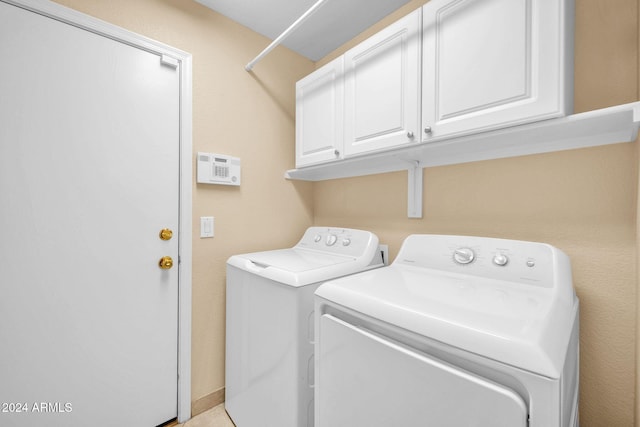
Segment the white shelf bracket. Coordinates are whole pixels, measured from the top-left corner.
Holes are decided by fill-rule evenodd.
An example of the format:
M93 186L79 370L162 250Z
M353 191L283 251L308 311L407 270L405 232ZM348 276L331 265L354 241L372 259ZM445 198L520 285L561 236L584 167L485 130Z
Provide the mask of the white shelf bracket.
M414 161L413 166L408 169L408 218L422 218L423 190L423 169L418 161Z

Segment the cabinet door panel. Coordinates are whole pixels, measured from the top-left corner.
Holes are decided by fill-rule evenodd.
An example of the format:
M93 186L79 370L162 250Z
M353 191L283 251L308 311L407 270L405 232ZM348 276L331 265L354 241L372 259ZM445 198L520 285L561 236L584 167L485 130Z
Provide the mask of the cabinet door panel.
M531 96L531 80L528 71L528 66L531 59L530 44L530 29L527 23L530 16L527 0L493 0L481 5L469 1L459 2L441 11L438 20L442 23L438 35L439 41L436 47L439 63L438 88L439 92L438 115L445 119L494 106L502 105ZM501 14L511 17L501 25L492 25L488 17Z
M343 58L340 57L299 81L296 86L296 167L304 166L333 160L338 157L343 144L343 104L344 100L343 89Z
M354 135L356 140L366 139L389 133L403 130L402 105L403 98L402 89L403 83L402 56L403 43L402 36L399 35L391 39L387 40L383 44L365 52L353 59L357 81L353 88L355 102L353 111L355 128Z
M420 76L420 28L421 16L418 10L393 24L351 50L345 54L345 156L383 149L414 142L408 133L415 134L419 128Z
M423 76L423 126L429 126L432 131L426 138L478 131L563 115L570 109L569 88L565 87L564 80L568 72L567 59L563 59L566 27L564 1L552 2L541 0L434 0L424 7L423 45L424 49Z

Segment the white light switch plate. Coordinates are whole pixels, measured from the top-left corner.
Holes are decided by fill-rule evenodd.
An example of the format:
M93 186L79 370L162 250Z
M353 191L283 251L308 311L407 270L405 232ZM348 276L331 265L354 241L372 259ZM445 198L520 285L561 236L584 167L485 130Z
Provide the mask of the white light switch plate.
M214 217L200 217L200 238L209 238L214 237Z

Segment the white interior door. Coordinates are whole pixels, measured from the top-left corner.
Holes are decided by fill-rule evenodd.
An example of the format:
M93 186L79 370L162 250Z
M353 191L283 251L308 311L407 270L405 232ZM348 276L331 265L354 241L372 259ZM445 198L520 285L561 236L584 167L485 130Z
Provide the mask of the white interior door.
M3 228L0 261L0 426L113 426L117 425L154 426L177 416L177 351L180 92L179 67L162 65L160 56L0 1L0 125L0 223ZM167 271L158 267L160 257L171 256L176 265ZM159 231L167 227L175 232L171 240L160 240Z
M387 427L392 426L415 427L429 426L440 427L484 426L499 427L527 427L527 406L520 396L510 389L408 348L377 336L367 331L346 323L330 315L324 315L320 318L318 342L320 351L316 351L316 427Z

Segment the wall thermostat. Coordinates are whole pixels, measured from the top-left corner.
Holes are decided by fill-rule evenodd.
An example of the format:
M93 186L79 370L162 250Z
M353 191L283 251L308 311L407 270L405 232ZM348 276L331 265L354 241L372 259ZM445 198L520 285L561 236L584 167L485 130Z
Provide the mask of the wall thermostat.
M197 152L197 183L211 184L234 185L239 186L241 181L241 166L240 159L225 155L211 153Z

